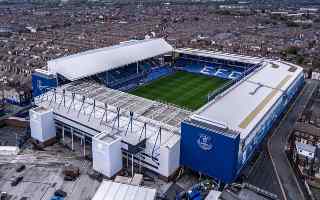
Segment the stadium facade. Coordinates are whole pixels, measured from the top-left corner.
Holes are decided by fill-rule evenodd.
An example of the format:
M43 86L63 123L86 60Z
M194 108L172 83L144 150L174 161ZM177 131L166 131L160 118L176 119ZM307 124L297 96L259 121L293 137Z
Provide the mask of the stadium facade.
M33 75L33 91L35 105L52 111L58 136L63 138L67 135L84 139L84 144L92 143L93 164L95 169L103 173L104 162L115 162L119 169L123 166L119 160L125 159L140 166L147 168L167 178L175 174L180 167L186 167L225 183L233 182L244 168L263 139L288 106L290 102L303 86L304 82L303 71L301 67L282 61L193 49L175 49L162 39L152 39L140 41L131 41L110 47L85 52L49 61L47 71L37 70ZM192 74L192 78L183 80L186 95L176 96L181 104L173 104L170 89L157 87L162 95L159 102L156 96L146 98L130 94L135 89L148 86L151 95L156 86L151 84L164 77L171 76L181 71ZM224 80L224 84L216 88L209 84L214 89L203 96L201 79L195 76L205 76ZM109 158L104 161L102 154L99 142L116 145L120 138L119 145L111 148L120 148L123 156L119 156L119 149L116 154L104 155ZM200 108L192 109L188 107L198 95L204 103ZM179 87L172 82L168 85L173 89ZM192 89L187 87L191 81L193 81Z

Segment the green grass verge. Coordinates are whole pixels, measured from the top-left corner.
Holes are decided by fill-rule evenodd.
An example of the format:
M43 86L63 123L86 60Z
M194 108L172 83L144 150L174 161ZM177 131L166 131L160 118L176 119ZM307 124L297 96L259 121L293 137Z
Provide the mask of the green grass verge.
M148 99L162 101L174 104L180 107L187 108L191 110L195 110L199 108L204 105L207 101L207 97L208 93L218 88L222 85L228 81L218 78L214 77L210 77L203 75L190 73L186 72L178 71L172 75L161 78L150 83L146 85L139 87L135 90L129 93L134 95L143 97Z

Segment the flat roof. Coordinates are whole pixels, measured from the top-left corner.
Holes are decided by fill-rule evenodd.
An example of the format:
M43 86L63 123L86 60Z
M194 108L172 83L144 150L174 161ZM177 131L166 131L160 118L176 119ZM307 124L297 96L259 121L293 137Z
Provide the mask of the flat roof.
M124 66L157 56L174 51L173 50L173 47L167 43L164 39L159 38L155 39L132 41L125 42L120 44L104 48L97 49L91 50L60 58L48 61L48 70L50 73L59 74L72 81L76 80L93 75L99 73L117 68Z
M118 200L155 200L156 196L156 189L139 186L137 186L126 184L116 182L108 181L103 181L97 191L92 200L113 200L111 199Z
M306 144L301 142L295 141L296 148L299 150L302 150L307 151L313 153L315 152L317 147L313 145L309 144Z
M44 107L37 107L32 110L38 113L44 113L49 111L50 110Z
M226 91L219 95L213 100L197 111L191 118L195 119L198 118L203 118L216 124L222 124L232 130L240 133L240 138L242 139L246 138L281 96L284 90L286 90L297 77L303 71L301 67L290 65L280 61L265 61L262 66ZM293 66L296 69L292 69Z

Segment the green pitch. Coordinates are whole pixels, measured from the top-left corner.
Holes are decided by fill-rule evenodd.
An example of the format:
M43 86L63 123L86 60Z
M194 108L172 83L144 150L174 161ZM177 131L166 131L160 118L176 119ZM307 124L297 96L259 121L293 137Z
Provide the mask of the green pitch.
M174 104L180 107L187 108L191 110L195 110L199 108L204 105L207 101L207 97L208 93L218 88L227 81L219 78L185 72L178 71L174 74L166 77L161 78L150 83L146 85L139 87L135 90L129 93L135 95L154 100L162 101Z

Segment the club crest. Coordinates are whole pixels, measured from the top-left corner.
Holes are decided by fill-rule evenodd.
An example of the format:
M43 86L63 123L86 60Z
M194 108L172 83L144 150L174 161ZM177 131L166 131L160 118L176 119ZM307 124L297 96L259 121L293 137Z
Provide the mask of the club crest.
M213 147L212 140L211 142L211 137L207 135L203 134L200 134L198 140L197 138L197 143L200 148L206 151L208 151L212 149Z

